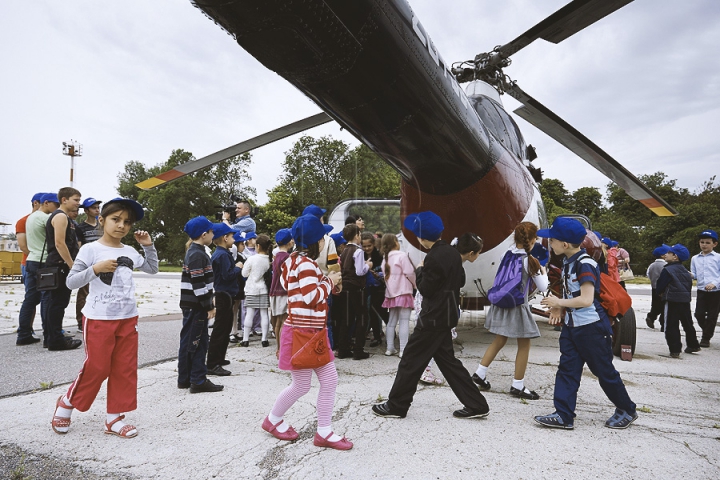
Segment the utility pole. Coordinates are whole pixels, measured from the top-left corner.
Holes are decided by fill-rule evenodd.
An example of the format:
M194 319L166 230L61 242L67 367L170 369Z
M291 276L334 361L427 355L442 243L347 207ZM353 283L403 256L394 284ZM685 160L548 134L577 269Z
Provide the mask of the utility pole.
M63 142L63 154L69 156L71 160L70 171L70 182L69 186L74 188L74 163L75 157L79 157L82 156L82 150L83 146L78 142L72 140L68 143L69 142Z

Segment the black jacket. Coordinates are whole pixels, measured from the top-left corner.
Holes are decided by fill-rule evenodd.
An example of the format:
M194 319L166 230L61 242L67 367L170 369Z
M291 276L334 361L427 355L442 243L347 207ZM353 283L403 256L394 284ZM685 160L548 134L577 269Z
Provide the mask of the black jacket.
M663 301L686 303L691 303L692 277L689 271L679 262L673 262L667 264L663 269L658 279L656 288L660 295Z
M417 327L426 330L443 330L456 327L459 319L459 308L460 290L465 282L465 274L462 264L461 256L457 250L440 239L432 247L425 258L423 267L418 268L416 272L418 290L423 297Z

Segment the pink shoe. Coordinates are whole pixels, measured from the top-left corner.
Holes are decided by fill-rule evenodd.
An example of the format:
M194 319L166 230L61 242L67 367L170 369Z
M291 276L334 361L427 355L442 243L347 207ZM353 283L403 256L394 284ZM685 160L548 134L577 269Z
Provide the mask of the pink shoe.
M340 450L349 450L353 448L353 443L349 441L344 437L340 440L335 442L328 441L327 439L333 435L332 431L325 439L316 432L313 442L315 446Z
M282 419L278 424L273 425L267 416L262 423L262 429L266 431L272 435L276 438L280 440L289 441L293 441L297 439L299 435L291 426L286 432L282 432L277 431L277 426L284 422Z

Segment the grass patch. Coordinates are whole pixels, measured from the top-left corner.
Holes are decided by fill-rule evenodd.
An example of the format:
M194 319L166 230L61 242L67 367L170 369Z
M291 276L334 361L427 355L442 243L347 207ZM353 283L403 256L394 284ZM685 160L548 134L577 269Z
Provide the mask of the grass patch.
M49 381L51 382L40 382L40 385L41 389L45 390L53 387L54 383L55 382Z
M168 263L161 262L159 265L159 271L162 272L182 272L182 266L168 264Z
M652 411L649 407L645 406L641 406L643 407L638 408L638 410L644 413L652 413Z

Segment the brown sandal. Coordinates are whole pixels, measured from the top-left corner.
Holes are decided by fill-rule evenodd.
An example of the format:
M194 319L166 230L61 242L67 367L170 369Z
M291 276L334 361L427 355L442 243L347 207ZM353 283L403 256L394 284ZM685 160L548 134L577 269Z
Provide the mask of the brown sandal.
M106 423L104 433L109 434L115 435L124 438L131 438L136 437L138 433L136 427L132 425L127 424L121 428L119 432L112 431L112 426L119 421L123 420L125 417L125 415L120 415L110 423ZM135 429L135 434L129 434L127 433Z
M69 406L63 402L63 394L58 399L56 403L56 407L54 415L52 419L51 424L53 431L59 434L66 434L71 424L71 417L61 417L57 415L57 409L61 407L68 409L73 409L74 407ZM66 429L63 431L58 429Z

